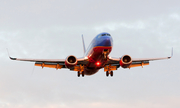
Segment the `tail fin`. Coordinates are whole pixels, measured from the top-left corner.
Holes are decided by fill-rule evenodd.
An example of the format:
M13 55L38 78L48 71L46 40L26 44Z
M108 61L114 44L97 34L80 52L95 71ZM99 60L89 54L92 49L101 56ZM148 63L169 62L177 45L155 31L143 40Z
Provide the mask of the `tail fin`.
M86 50L84 40L83 36L82 34L82 39L84 52L85 54Z
M172 59L173 56L173 48L172 46L171 57Z

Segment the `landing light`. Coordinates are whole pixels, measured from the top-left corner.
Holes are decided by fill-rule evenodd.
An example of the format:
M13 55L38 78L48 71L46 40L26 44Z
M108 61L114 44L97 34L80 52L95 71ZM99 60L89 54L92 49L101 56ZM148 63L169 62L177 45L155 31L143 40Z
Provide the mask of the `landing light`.
M96 65L99 66L100 66L101 63L100 62L96 62Z

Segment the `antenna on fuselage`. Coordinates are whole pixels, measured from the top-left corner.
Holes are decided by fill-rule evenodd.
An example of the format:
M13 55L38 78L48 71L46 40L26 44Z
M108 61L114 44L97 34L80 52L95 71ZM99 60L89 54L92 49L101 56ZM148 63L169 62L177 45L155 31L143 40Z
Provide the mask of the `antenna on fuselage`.
M84 40L83 33L82 35L82 41L83 43L84 55L86 51Z

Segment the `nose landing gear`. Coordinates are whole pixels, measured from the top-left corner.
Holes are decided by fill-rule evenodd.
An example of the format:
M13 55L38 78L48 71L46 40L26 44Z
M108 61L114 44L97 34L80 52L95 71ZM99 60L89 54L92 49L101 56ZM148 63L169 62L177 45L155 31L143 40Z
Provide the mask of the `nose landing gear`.
M108 56L109 50L108 49L104 49L103 53L104 57L104 59L107 59L107 54Z

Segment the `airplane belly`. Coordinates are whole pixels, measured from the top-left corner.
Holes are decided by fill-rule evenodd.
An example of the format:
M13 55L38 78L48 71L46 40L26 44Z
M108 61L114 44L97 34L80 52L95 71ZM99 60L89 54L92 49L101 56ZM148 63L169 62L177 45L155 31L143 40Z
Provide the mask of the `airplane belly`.
M84 74L87 75L92 75L98 72L100 70L96 68L85 68L84 70Z
M98 68L103 67L107 60L106 61L103 57L103 55L98 55L100 56L96 56L94 57L89 59L89 62L86 66L86 67L91 68Z

